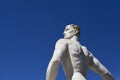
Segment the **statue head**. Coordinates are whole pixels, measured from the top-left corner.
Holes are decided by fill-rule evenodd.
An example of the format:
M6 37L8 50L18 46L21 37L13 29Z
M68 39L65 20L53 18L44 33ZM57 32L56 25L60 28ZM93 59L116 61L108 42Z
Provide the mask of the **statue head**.
M79 37L80 33L80 29L77 25L73 24L68 24L70 25L67 25L65 29L63 35L64 33L64 38L66 39L70 39L75 36L78 37Z

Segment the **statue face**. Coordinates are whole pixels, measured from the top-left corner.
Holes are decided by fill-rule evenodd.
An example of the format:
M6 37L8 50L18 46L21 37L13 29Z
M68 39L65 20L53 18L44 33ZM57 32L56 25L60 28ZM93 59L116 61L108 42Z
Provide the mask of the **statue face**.
M71 39L75 34L75 30L71 25L67 25L65 29L63 35L64 33L64 38L67 39Z

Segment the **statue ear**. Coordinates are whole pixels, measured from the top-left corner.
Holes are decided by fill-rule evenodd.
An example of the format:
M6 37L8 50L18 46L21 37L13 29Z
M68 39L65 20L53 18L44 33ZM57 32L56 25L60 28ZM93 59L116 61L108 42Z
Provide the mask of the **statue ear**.
M74 33L76 35L78 32L76 29Z

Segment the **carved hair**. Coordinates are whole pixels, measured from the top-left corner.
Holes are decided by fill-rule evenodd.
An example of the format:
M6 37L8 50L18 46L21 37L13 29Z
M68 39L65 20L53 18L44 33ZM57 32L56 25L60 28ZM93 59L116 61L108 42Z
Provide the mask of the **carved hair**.
M79 36L80 34L80 30L79 26L74 24L70 24L77 32L77 34L75 35Z

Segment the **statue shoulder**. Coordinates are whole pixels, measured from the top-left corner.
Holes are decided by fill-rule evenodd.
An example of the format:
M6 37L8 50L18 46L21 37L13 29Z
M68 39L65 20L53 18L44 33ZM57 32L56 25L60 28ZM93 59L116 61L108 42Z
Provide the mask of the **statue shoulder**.
M88 50L86 46L81 46L82 49L85 55L88 55L89 57L93 57L93 54Z
M88 50L86 46L82 46L80 47L84 50L82 51L88 52Z
M67 46L68 44L67 40L62 38L60 39L56 42L56 46L62 46L60 45L64 46Z

